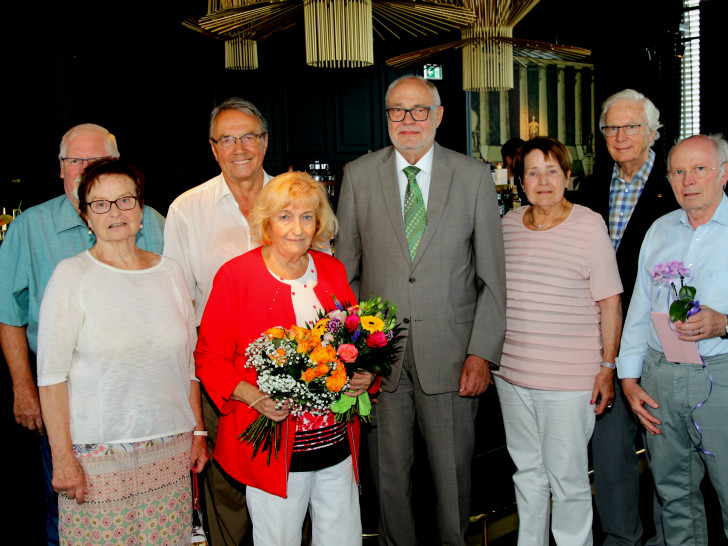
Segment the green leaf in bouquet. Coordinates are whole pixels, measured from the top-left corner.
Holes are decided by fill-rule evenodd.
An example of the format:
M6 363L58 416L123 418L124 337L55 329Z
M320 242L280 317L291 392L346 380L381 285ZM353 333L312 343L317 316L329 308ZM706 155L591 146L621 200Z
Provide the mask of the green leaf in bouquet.
M670 306L669 311L670 320L673 322L680 321L684 322L686 320L688 311L693 307L693 304L689 301L679 299L674 301Z
M348 411L356 402L356 398L352 397L342 394L338 400L332 404L330 408L332 412L337 413L344 413Z
M682 300L694 300L696 293L696 288L691 286L681 286L679 293L679 298Z
M371 401L369 397L368 392L364 392L364 393L357 397L356 396L358 415L368 422L368 418L371 413L372 406Z

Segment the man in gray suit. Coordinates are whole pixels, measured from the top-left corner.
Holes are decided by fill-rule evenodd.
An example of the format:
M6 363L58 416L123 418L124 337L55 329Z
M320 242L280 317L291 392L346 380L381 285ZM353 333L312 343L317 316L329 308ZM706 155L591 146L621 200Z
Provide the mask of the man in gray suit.
M415 421L425 441L435 489L439 538L442 544L464 544L471 498L471 462L474 446L474 421L479 397L490 385L489 363L499 363L505 329L505 278L503 246L497 200L490 170L485 164L437 145L433 140L444 111L435 85L421 78L410 75L392 82L385 97L389 134L393 145L347 164L337 214L341 225L336 244L336 255L345 264L350 283L361 299L376 295L390 300L398 306L398 318L407 328L406 347L389 375L383 379L379 402L375 407L370 452L380 508L380 544L416 544L411 496Z

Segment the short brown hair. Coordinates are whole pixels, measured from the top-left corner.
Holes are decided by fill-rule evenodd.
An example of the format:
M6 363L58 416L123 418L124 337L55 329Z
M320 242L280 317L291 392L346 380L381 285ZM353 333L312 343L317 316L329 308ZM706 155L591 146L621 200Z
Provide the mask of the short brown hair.
M124 160L117 158L102 158L89 163L83 171L81 177L81 181L78 188L79 207L82 218L86 221L86 211L87 197L94 184L98 181L100 176L105 175L119 175L128 177L133 181L135 186L138 205L142 210L144 202L144 187L145 181L143 173Z
M316 216L316 231L313 238L312 243L326 244L335 236L338 229L338 222L329 201L323 185L304 172L294 171L279 175L265 185L255 200L250 215L250 222L251 238L265 246L272 244L270 236L270 220L275 214L292 204L303 206L310 206Z
M571 170L572 164L572 157L566 146L559 141L553 138L540 136L525 142L515 155L513 167L513 171L515 176L520 183L523 179L525 162L524 161L525 157L531 152L535 150L540 150L546 158L550 155L555 158L565 175Z

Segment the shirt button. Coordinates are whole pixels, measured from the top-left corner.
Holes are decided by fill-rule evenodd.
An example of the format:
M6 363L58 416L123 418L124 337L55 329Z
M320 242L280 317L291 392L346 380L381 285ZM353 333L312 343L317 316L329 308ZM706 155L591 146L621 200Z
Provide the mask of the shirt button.
M403 321L405 324L409 324L410 320L409 318L404 318Z
M416 281L414 280L416 279L412 277L408 279L410 283L415 283Z

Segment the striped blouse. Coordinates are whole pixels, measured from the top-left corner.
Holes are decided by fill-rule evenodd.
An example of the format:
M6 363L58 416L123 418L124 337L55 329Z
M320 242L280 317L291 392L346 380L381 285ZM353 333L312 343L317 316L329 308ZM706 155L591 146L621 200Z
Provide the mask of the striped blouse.
M601 317L598 301L622 292L614 250L602 217L585 207L575 204L568 217L559 225L549 230L533 232L524 226L523 218L528 206L510 212L502 220L506 262L507 296L507 327L500 368L495 374L512 383L524 387L545 390L591 390L602 360Z

